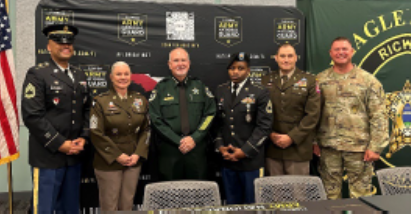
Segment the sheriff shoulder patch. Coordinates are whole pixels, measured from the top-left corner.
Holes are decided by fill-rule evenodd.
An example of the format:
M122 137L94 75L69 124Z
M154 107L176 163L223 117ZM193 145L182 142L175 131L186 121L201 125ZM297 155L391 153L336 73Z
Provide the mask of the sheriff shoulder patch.
M151 102L156 98L157 92L156 90L152 90L152 92L149 99L149 102Z

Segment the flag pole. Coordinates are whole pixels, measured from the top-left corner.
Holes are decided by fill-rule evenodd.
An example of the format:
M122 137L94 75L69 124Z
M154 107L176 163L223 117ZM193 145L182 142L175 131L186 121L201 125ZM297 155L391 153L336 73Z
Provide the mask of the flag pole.
M11 160L8 164L7 162L8 176L8 190L9 196L8 194L9 198L9 213L12 214L13 212L13 199L12 182L12 165Z

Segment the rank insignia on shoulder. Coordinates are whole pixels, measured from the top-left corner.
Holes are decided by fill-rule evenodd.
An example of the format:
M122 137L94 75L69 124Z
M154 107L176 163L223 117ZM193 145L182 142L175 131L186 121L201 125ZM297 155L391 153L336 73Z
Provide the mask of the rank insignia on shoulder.
M266 112L271 114L272 112L272 104L271 100L269 100L266 107Z
M30 83L26 86L25 91L25 98L30 99L34 97L35 97L36 93L36 90L34 86Z

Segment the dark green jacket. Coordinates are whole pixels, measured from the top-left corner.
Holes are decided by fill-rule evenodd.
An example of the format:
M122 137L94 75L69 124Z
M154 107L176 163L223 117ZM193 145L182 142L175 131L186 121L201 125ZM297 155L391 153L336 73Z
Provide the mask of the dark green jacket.
M152 92L150 99L150 116L152 123L152 125L160 135L163 140L178 147L182 138L180 113L179 92L178 81L173 77L167 77L158 83L156 87ZM199 79L188 77L184 80L186 83L186 97L188 109L188 115L190 127L190 135L196 143L203 141L210 127L210 125L215 115L216 109L214 97L209 90Z

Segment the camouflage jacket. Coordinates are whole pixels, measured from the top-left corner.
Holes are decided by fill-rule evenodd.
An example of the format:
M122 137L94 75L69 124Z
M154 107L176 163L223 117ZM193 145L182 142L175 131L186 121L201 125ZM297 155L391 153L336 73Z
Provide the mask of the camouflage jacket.
M380 153L388 143L388 119L384 112L385 108L384 101L385 97L383 88L380 82L371 74L355 66L351 71L345 74L339 74L335 72L330 68L318 74L317 79L321 93L321 109L322 107L321 117L317 132L317 139L320 146L333 148L339 150L357 152L362 152L369 150Z

